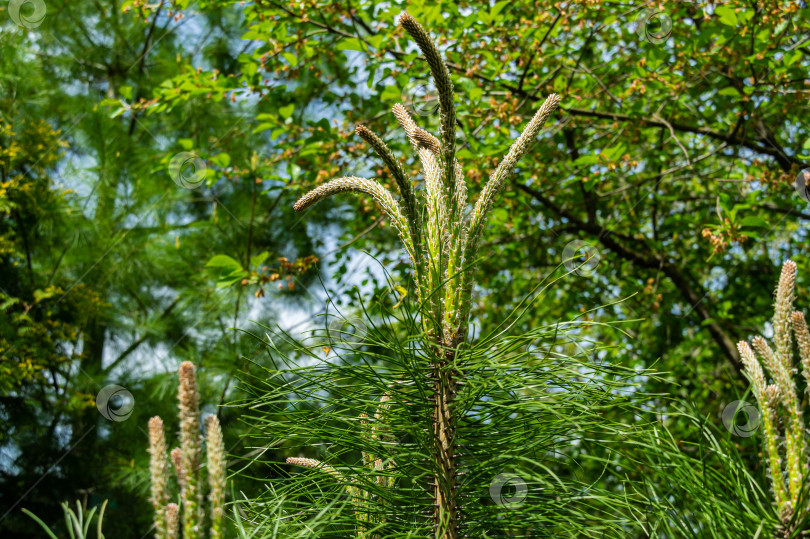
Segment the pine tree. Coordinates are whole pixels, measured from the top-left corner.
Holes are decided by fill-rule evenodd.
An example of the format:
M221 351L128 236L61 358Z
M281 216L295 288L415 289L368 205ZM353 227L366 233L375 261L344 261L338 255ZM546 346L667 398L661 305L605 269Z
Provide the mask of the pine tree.
M584 432L625 432L629 428L605 417L607 410L617 411L624 400L610 390L628 386L634 373L583 359L600 348L593 342L579 360L561 353L554 339L577 325L563 324L537 328L523 335L509 335L509 330L553 285L553 279L543 279L500 325L472 341L469 329L474 272L488 215L521 157L527 154L561 98L549 95L500 162L470 208L463 169L457 159L453 88L448 71L430 35L406 12L399 22L422 51L438 91L441 114L439 138L418 126L400 103L392 111L421 162L424 190L418 191L387 144L362 124L356 131L388 168L399 190L398 199L377 180L348 176L332 180L303 195L293 208L301 212L333 194L352 192L371 196L399 235L411 263L417 305L398 301L399 310L382 302L366 310L368 322L359 336L343 328L305 342L269 328L263 339L273 360L285 365L263 371L260 379L246 374L243 387L256 395L248 404L262 436L287 446L290 478L252 504L258 520L262 503L280 496L288 498L291 521L321 516L327 507L335 513L323 533L335 537L424 537L427 532L438 539L480 536L497 531L534 536L551 534L563 524L568 531L589 527L622 537L628 524L615 517L615 500L595 483L561 478L549 468L561 466L551 456L568 443L584 448L598 440L585 437ZM585 512L581 507L585 499L593 501Z
M396 202L392 194L376 181L353 177L335 179L306 194L294 206L298 212L333 194L347 191L369 194L376 200L399 233L412 262L419 302L425 307L422 319L426 338L424 344L431 357L434 444L432 456L437 467L434 479L434 523L437 536L452 539L458 538L457 493L456 485L458 471L455 454L457 419L454 401L462 376L454 361L469 329L470 296L474 280L472 272L485 223L497 196L520 158L529 151L538 133L559 103L559 96L552 94L534 116L492 175L479 197L469 218L465 216L467 189L462 170L455 156L456 141L454 95L449 73L435 44L421 25L407 13L402 13L400 24L416 42L426 59L438 92L441 114L441 141L417 126L402 105L394 106L394 114L421 160L425 184L425 201L414 196L411 184L383 141L366 128L359 126L356 131L390 168L400 190L401 204Z

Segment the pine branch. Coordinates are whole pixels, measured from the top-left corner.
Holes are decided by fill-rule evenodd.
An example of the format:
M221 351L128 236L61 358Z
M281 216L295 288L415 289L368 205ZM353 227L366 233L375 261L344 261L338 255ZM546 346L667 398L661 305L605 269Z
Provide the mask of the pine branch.
M441 140L418 127L402 105L395 105L392 111L420 159L425 182L424 207L416 201L406 174L384 142L361 125L355 131L373 148L393 174L403 199L402 211L388 191L376 181L353 177L339 178L315 188L297 201L293 209L301 211L329 196L343 192L357 192L372 195L397 229L414 265L422 326L421 349L429 363L427 377L431 415L429 458L433 481L432 487L434 536L438 539L457 539L460 533L458 509L459 502L455 448L459 418L456 403L458 385L464 382L457 358L468 333L472 271L482 230L497 195L519 159L529 151L540 129L559 103L559 96L552 94L534 116L491 177L480 196L468 221L465 215L467 203L467 188L462 169L455 156L455 114L452 83L438 50L426 31L409 14L404 13L399 22L416 42L426 58L438 90L441 112ZM371 495L367 492L360 493L352 486L352 499L362 505L359 531L364 532L373 520L368 511ZM362 450L364 467L379 472L385 463L371 452ZM299 459L291 462L328 471L335 470L313 460ZM367 417L360 419L365 430ZM379 485L386 484L378 477Z

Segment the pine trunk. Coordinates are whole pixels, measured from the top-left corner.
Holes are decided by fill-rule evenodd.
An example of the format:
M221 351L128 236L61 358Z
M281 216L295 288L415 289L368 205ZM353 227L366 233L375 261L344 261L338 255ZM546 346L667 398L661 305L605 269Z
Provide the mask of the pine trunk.
M434 538L439 539L455 539L459 538L457 507L455 447L455 432L457 419L454 414L454 398L456 393L457 373L445 367L451 363L455 354L451 352L445 355L446 360L437 362L434 366L433 376L435 381L434 390L433 426L435 474L434 479Z

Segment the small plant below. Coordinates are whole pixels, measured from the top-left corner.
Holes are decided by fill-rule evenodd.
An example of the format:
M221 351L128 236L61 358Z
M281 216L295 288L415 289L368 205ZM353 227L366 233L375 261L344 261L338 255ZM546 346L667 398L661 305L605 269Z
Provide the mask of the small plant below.
M85 507L76 500L76 509L75 513L66 501L61 504L65 517L68 534L71 539L90 539L89 529L93 518L98 507L93 507L90 511L85 514ZM97 539L104 539L105 537L102 531L102 526L104 513L107 503L106 499L100 507L95 530ZM57 535L39 518L25 508L21 510L28 515L39 524L51 539L57 539Z
M179 370L178 404L180 429L179 436L180 447L173 449L170 454L177 480L179 503L169 501L169 458L165 437L163 420L156 415L149 420L149 440L151 495L150 500L154 509L154 526L156 539L178 539L182 528L182 539L222 539L224 532L223 524L226 465L226 457L221 428L218 417L214 414L205 418L205 446L208 486L209 512L206 520L203 492L202 437L200 433L199 397L193 363L183 361ZM208 525L208 534L204 533L206 521Z

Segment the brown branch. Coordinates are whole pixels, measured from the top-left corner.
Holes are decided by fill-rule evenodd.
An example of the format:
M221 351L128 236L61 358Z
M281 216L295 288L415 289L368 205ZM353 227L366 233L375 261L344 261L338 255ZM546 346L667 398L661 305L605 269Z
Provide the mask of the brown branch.
M810 220L810 213L801 212L791 208L784 208L771 204L758 204L753 207L756 208L761 208L765 210L770 212L779 214L784 215L794 216L804 220Z
M526 63L526 64L519 80L518 87L522 90L525 78L535 57L542 47L559 20L565 7L561 9L539 43Z
M780 148L769 148L747 138L738 136L734 133L726 134L717 132L705 127L698 127L675 122L666 123L649 117L634 117L629 115L572 108L565 109L561 107L563 111L574 116L591 117L616 121L639 123L643 125L655 127L671 128L676 131L701 135L728 143L732 145L744 147L761 154L773 157L784 171L789 171L793 164L806 165L803 161L793 156L786 155ZM520 87L501 80L496 81L478 73L468 74L466 67L450 62L444 62L448 69L464 75L510 91L516 95L532 101L539 101L545 97L526 91ZM352 34L310 19L305 22L326 30L341 37L358 39L370 47L370 43L361 36ZM300 16L276 2L264 0L269 4L300 20ZM405 56L404 52L389 49L381 52L392 55L395 59L400 59ZM637 7L632 9L628 13L641 8ZM260 5L265 2L259 0ZM424 61L424 55L420 57Z
M109 365L104 370L105 373L109 373L113 369L140 346L147 339L149 334L147 331L142 336L131 344ZM158 320L162 319L170 313L179 302L181 298L179 296L159 315Z
M805 165L803 161L792 156L787 156L780 150L767 147L745 138L734 135L728 135L703 127L696 127L675 122L668 122L668 124L656 119L644 117L635 117L623 114L587 110L575 108L563 109L567 113L577 116L590 117L625 122L634 122L653 127L671 128L677 131L702 135L734 145L742 146L762 154L774 157L782 169L787 171L791 169L792 164ZM534 97L533 100L539 100L539 97Z
M517 183L517 187L529 195L559 216L568 219L570 224L579 230L593 235L605 247L638 267L643 268L660 270L666 275L705 324L713 339L725 356L734 366L738 373L743 373L735 343L722 327L715 321L705 302L706 294L691 284L689 279L679 268L635 239L632 248L623 244L617 240L620 236L607 230L597 223L583 221L562 208L532 187Z

